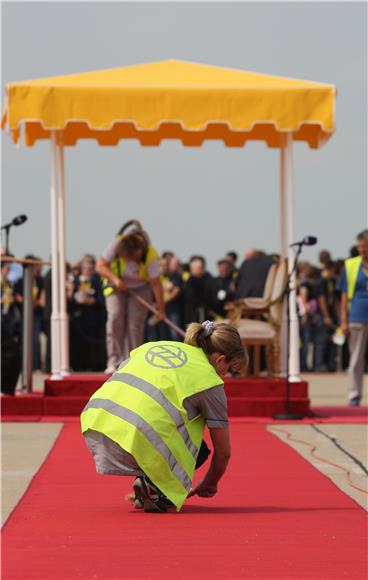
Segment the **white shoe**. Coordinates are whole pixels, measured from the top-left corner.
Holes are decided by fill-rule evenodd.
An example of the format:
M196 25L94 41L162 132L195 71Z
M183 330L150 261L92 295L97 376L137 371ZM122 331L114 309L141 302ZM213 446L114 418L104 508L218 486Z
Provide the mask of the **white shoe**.
M110 375L114 373L116 369L116 367L112 365L109 366L105 369L104 374L106 374Z

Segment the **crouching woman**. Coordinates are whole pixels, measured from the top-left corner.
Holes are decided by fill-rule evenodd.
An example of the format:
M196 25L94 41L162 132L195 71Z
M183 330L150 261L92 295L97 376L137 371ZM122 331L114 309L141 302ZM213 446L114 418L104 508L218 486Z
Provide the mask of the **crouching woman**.
M140 507L149 512L166 512L169 506L175 506L178 512L187 497L197 494L203 497L211 497L216 494L218 482L225 472L230 456L230 445L226 397L223 384L224 377L229 370L238 371L246 366L247 356L237 330L226 323L205 321L201 324L196 323L190 324L187 330L184 343L164 341L147 343L130 352L130 358L123 362L113 376L93 395L84 409L81 418L82 430L86 443L94 458L97 472L105 474L134 476L135 507ZM210 466L203 480L192 490L192 481L194 471L207 457L209 453L203 439L205 423L209 430L214 450Z

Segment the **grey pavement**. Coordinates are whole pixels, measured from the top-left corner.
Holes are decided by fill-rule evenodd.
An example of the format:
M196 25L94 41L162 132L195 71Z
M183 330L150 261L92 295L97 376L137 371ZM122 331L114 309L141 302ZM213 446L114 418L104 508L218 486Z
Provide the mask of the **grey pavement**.
M2 453L2 523L5 521L26 490L28 486L52 447L61 429L61 423L4 423L1 427ZM364 465L367 466L367 425L355 424L316 424L317 428L337 440L338 444L345 449L347 453L340 450L324 435L316 430L310 425L279 425L293 435L316 446L315 453L350 470L352 480L355 485L367 489L367 475L357 463L346 454L349 453ZM346 406L346 373L324 374L308 373L302 377L309 382L309 393L312 406ZM312 458L308 448L300 444L289 441L284 434L275 431L274 425L268 427L277 436L333 481L344 492L367 510L367 494L357 490L349 485L344 473L337 468ZM42 391L45 375L38 372L33 375L35 391ZM362 405L368 405L367 389L368 376L365 376L365 387Z
M368 495L352 486L345 472L335 465L341 466L350 473L350 479L352 484L368 492L367 477L367 424L317 424L315 429L313 425L297 425L283 424L278 426L268 425L269 430L287 444L322 473L328 477L338 487L368 511ZM311 455L311 447L288 439L285 430L294 438L308 443L315 447L313 454L321 458L322 461ZM325 463L323 459L332 462L337 465ZM337 447L331 439L336 441Z
M318 432L310 425L288 425L279 425L280 429L287 430L293 437L301 439L316 446L315 454L344 467L350 472L352 482L359 487L368 490L367 474L347 454L342 451L325 436ZM347 373L306 373L301 377L309 383L309 395L312 407L327 406L343 406L347 404L346 395ZM317 428L336 440L338 444L367 468L368 452L368 426L360 424L316 424ZM285 435L276 431L271 425L267 428L294 449L315 467L329 478L343 491L351 497L364 508L368 509L368 494L354 488L349 484L345 473L338 468L315 459L310 455L310 448L299 443L295 443L287 439ZM365 375L363 397L361 402L363 406L368 406L368 375Z
M1 428L1 452L2 466L1 519L2 525L21 498L50 451L62 427L62 423L20 423L2 423Z
M340 373L307 373L302 375L302 378L309 383L309 395L312 406L343 406L347 405L347 399L346 395L347 391L347 374L342 372ZM361 405L368 406L368 373L364 377L364 382L363 395Z

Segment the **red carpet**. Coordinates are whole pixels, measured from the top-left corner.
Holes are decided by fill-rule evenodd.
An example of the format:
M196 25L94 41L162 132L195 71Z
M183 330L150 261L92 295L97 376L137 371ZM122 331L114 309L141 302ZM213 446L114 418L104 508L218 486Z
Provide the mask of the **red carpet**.
M192 580L220 579L319 580L364 579L368 576L365 564L366 534L366 515L362 508L336 488L333 483L316 470L294 451L260 425L251 425L236 421L232 426L233 453L230 467L221 485L218 495L214 499L191 498L180 514L145 514L134 510L122 499L131 486L131 478L98 476L80 435L78 423L67 423L48 458L3 529L3 579L33 580L116 579L173 579Z
M269 416L254 416L232 417L232 422L242 422L258 424L307 424L314 423L357 424L366 424L368 421L368 407L355 408L342 406L343 407L311 407L311 417L305 417L300 420L290 420L288 421L274 420ZM52 415L2 414L1 418L1 422L79 422L79 416L75 415Z
M348 422L355 422L355 420L362 419L367 421L368 417L368 407L364 406L355 407L349 406L322 406L318 407L314 407L312 410L316 418L322 418L320 419L329 418L344 419Z

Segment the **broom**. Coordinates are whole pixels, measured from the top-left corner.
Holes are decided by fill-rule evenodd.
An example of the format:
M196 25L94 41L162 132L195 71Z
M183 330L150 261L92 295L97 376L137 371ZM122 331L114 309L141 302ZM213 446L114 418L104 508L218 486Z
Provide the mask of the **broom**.
M135 299L146 308L152 312L157 316L158 316L158 311L152 304L148 302L140 296L136 294L133 290L129 289L127 289L127 291L130 295L134 296ZM166 317L165 316L162 320L170 327L179 335L183 337L185 337L185 332L179 327Z

